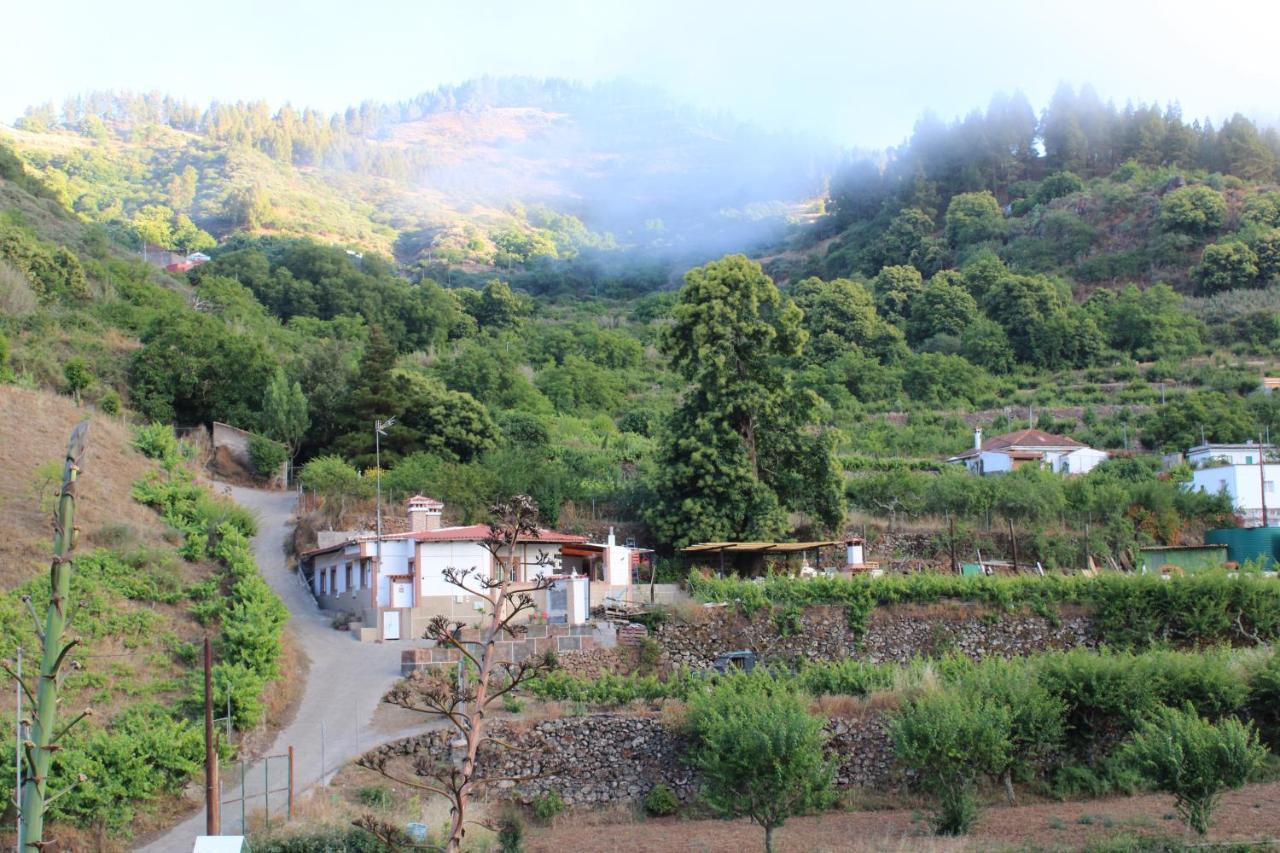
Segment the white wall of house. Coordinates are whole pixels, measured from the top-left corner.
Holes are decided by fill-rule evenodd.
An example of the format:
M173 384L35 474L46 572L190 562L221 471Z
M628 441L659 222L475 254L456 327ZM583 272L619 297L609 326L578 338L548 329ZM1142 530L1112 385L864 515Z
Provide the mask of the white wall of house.
M1192 448L1185 455L1186 462L1194 466L1219 463L1226 463L1234 465L1257 465L1259 461L1259 454L1263 452L1273 453L1275 449L1273 445L1204 445Z
M1068 453L1054 454L1052 461L1053 470L1069 475L1086 474L1099 464L1107 460L1108 456L1106 452L1087 447L1083 447Z
M1280 495L1275 484L1280 483L1280 464L1252 465L1220 465L1198 468L1193 471L1192 480L1188 487L1193 490L1214 494L1224 491L1229 495L1237 513L1251 523L1260 523L1264 487L1268 512L1268 522L1274 524L1280 521ZM1259 468L1266 469L1264 474Z
M452 568L460 571L475 568L477 577L490 577L491 555L479 542L426 541L418 544L418 561L417 568L420 597L458 596L465 593L444 579L444 569Z

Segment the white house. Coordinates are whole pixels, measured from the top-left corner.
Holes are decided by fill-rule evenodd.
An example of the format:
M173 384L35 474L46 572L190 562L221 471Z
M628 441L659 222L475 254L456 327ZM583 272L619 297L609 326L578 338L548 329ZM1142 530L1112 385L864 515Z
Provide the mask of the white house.
M1277 460L1275 446L1252 443L1238 444L1204 444L1191 448L1185 455L1186 462L1193 466L1192 479L1185 487L1192 490L1214 494L1225 492L1230 498L1237 515L1241 517L1246 525L1258 525L1262 523L1264 496L1267 509L1268 523L1274 525L1280 522L1280 499L1276 492L1276 484L1280 479L1280 460Z
M981 475L1006 473L1030 464L1070 475L1086 473L1108 458L1107 452L1091 448L1069 437L1053 435L1039 429L1026 429L1000 435L984 440L981 427L974 431L974 447L947 460L954 464L964 464L971 472Z
M478 576L493 577L496 559L484 545L491 532L487 524L442 527L442 502L420 495L408 500L409 532L383 535L380 549L377 534L355 535L301 554L302 571L322 609L354 613L364 626L376 629L375 639L388 640L421 636L431 618L441 615L460 621L474 621L485 612L483 601L446 581L445 569L475 569ZM514 557L515 581L529 581L539 574L557 579L555 590L535 593L538 609L554 621L584 621L591 602L631 589L633 549L616 545L611 534L607 543L591 543L583 536L542 529L522 541Z

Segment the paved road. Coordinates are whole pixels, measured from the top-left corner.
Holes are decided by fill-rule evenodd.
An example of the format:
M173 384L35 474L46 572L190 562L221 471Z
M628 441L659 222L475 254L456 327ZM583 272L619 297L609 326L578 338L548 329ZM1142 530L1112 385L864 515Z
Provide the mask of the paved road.
M234 500L259 514L259 533L253 542L260 571L291 612L289 630L311 661L304 691L294 721L277 735L270 753L284 753L291 744L295 750L295 790L304 792L322 779L320 736L324 734L324 777L329 778L342 764L371 747L422 731L421 725L409 730L390 732L373 726L372 715L381 697L398 677L400 652L410 643L358 643L348 633L332 630L329 619L319 611L309 593L287 566L283 545L291 530L290 520L296 498L293 493L231 487ZM190 853L195 838L206 829L203 809L141 849L145 853ZM263 768L261 763L246 771L246 787L251 797L250 811L262 808ZM229 834L239 830L239 806L224 806L223 831ZM272 789L285 783L284 762L271 761ZM223 799L236 795L238 780L223 779ZM285 795L272 794L272 812L285 806Z

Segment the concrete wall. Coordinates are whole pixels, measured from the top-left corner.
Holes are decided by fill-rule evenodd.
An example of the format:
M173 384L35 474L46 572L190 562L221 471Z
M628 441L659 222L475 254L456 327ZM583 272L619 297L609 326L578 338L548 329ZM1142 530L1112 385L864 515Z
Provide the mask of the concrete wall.
M581 625L547 624L527 626L527 630L515 638L499 639L495 644L496 661L501 662L517 662L552 651L557 653L572 652L611 647L617 641L611 627L606 623L590 623ZM407 676L418 671L440 666L455 665L462 655L457 650L449 647L434 646L405 649L401 656L401 674ZM476 643L481 639L477 629L463 629L462 640L466 643Z

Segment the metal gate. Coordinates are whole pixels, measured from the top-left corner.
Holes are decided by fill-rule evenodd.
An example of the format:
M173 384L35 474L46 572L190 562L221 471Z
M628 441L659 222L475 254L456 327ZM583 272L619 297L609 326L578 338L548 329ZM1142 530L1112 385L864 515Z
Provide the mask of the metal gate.
M252 766L245 760L234 761L219 767L219 795L221 818L220 835L249 835L249 819L261 816L265 829L270 827L274 810L277 819L292 819L294 807L294 751L291 745L286 753L265 756Z

